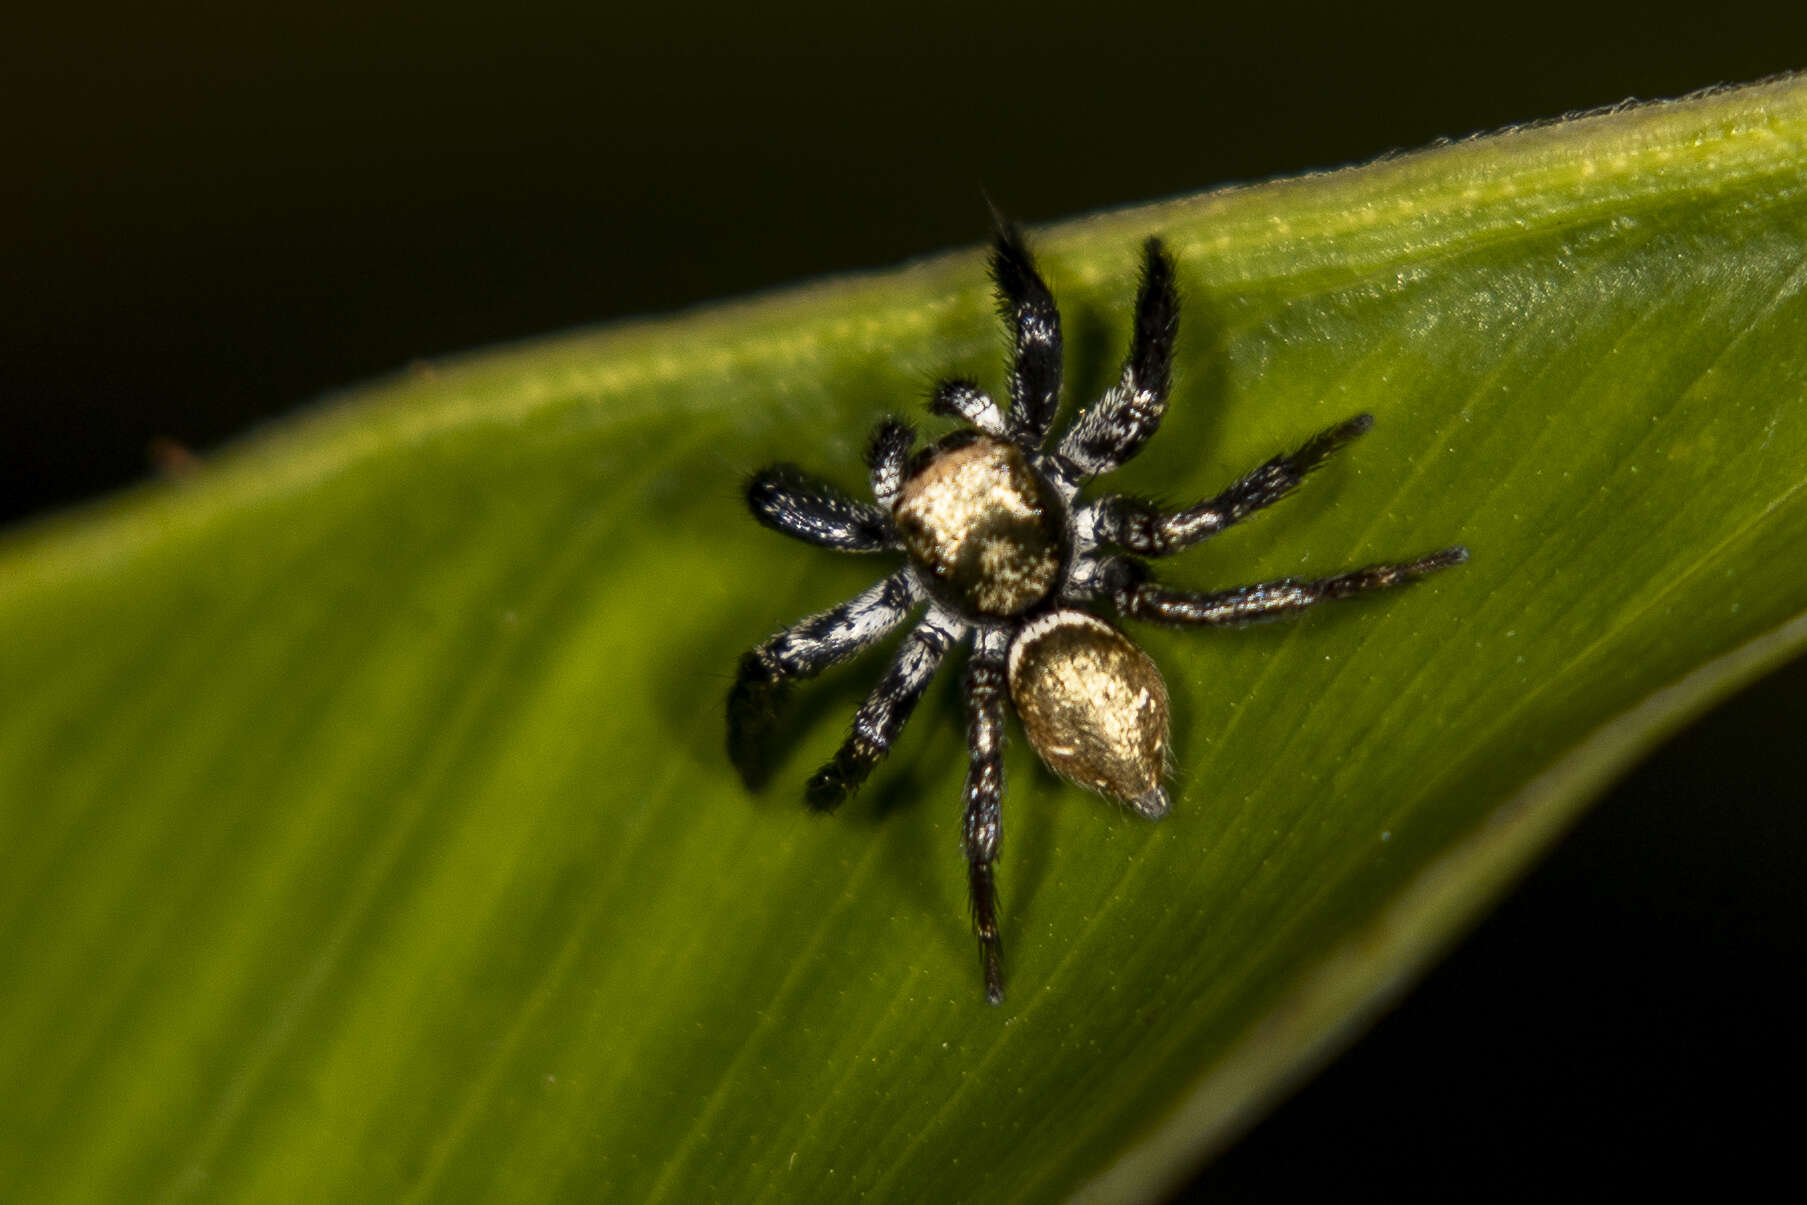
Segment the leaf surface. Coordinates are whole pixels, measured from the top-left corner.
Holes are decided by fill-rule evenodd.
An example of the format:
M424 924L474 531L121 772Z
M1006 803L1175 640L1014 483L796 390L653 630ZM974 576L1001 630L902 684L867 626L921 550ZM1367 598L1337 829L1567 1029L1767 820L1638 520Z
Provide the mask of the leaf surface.
M1068 321L1068 410L1115 378L1142 237L1158 232L1177 253L1185 303L1174 405L1143 456L1101 485L1189 502L1334 421L1371 410L1377 427L1273 511L1162 567L1170 580L1208 589L1468 546L1472 562L1409 590L1254 631L1133 631L1164 671L1175 707L1173 815L1148 825L1052 778L1019 740L1009 754L1002 877L1009 999L983 1003L958 851L963 748L957 674L945 674L868 790L831 820L805 814L796 797L883 664L875 653L803 690L771 788L752 797L725 764L720 707L737 655L777 627L853 594L886 569L785 541L745 518L738 483L758 465L788 459L863 494L863 435L883 411L913 410L933 378L969 374L1001 394L1001 345L977 251L675 318L487 353L372 386L229 451L194 479L156 485L12 535L0 551L0 849L0 1197L23 1200L1048 1198L1155 1194L1334 1044L1477 913L1626 761L1733 687L1802 647L1807 603L1807 85L1788 81L1458 143L1362 169L1220 192L1046 230L1036 244Z

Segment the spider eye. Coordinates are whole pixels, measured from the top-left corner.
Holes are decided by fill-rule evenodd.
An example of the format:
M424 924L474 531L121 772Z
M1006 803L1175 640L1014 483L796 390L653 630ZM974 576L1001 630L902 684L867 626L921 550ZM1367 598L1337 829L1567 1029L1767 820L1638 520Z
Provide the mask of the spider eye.
M1028 623L1011 646L1008 663L1010 692L1030 743L1048 766L1075 783L1097 791L1149 817L1162 816L1170 806L1162 786L1168 743L1169 710L1166 689L1157 667L1127 636L1099 618L1078 610L1057 610Z

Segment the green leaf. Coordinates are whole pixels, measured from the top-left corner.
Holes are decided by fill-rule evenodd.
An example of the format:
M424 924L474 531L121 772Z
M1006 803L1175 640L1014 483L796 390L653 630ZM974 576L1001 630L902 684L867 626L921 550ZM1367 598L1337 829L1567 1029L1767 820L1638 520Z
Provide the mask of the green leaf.
M1413 589L1250 632L1134 632L1165 671L1175 706L1173 815L1148 825L1052 778L1019 740L1010 752L1003 880L1009 999L983 1003L957 845L964 750L955 675L947 673L867 792L831 820L805 815L796 798L881 666L869 655L803 691L771 789L750 797L723 758L721 704L737 655L775 628L854 593L882 567L784 541L745 518L737 491L746 470L784 458L859 490L862 438L881 411L913 408L936 374L973 374L997 392L1000 340L977 252L655 323L548 341L410 372L259 437L201 471L15 534L0 549L0 969L0 1196L10 1200L707 1199L1141 1197L1160 1190L1335 1044L1458 932L1616 771L1685 718L1806 643L1807 85L1790 81L1444 146L1359 170L1227 191L1047 230L1037 242L1069 322L1069 398L1095 396L1116 373L1141 237L1159 232L1178 254L1185 301L1177 394L1163 431L1108 487L1192 500L1337 419L1372 410L1377 427L1275 510L1164 567L1171 580L1207 588L1415 555L1460 541L1474 559Z

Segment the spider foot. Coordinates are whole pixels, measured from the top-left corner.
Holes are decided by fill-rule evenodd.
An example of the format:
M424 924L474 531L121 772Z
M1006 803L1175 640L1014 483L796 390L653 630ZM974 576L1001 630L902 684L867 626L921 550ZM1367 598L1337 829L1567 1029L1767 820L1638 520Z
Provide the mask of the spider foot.
M988 1004L999 1005L1003 1002L1004 996L1001 962L1001 945L994 936L989 942L982 942L982 957L984 965L985 991Z
M992 865L987 863L971 865L970 872L974 928L979 944L986 998L993 1005L1001 1004L1004 997L1001 939L996 910L996 893Z
M1408 584L1438 571L1465 563L1470 555L1464 546L1453 546L1408 562L1373 565L1314 583L1324 599L1339 599L1352 597L1372 591Z
M1416 577L1465 563L1469 558L1469 553L1465 546L1457 545L1428 555L1404 567L1409 576Z
M1276 463L1283 464L1291 476L1298 479L1320 466L1341 448L1372 429L1374 422L1372 414L1363 412L1319 433L1290 455L1278 458Z
M882 756L882 751L856 737L843 746L831 761L816 772L808 781L805 792L806 803L816 812L832 812L854 795Z

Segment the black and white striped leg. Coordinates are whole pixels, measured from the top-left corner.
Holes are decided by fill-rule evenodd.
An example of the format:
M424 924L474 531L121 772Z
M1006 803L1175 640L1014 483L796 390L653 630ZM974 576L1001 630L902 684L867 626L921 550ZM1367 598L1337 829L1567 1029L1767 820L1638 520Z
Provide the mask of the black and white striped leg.
M1131 344L1119 381L1077 419L1061 439L1059 453L1081 478L1114 470L1134 456L1157 429L1164 413L1171 381L1172 359L1178 327L1178 304L1174 262L1157 238L1147 239Z
M995 1005L1003 1000L1002 949L998 923L995 867L1001 840L1001 806L1003 794L1003 749L1004 700L1008 682L1002 656L986 655L976 646L965 675L970 761L964 796L963 846L969 869L969 887L974 928L979 942L987 999Z
M1005 417L994 401L971 381L957 379L940 382L931 395L929 406L931 413L963 419L984 433L1001 438L1007 437L1007 423Z
M1053 296L1038 271L1020 231L1014 225L1001 224L995 237L990 263L1000 313L1010 329L1013 343L1010 371L1011 407L1008 419L1008 436L1026 447L1039 447L1046 437L1058 409L1062 376L1063 342L1060 317Z
M1361 414L1320 432L1296 450L1275 457L1245 475L1216 496L1182 510L1166 512L1142 500L1125 496L1103 497L1091 506L1095 539L1144 556L1166 556L1196 544L1287 496L1315 469L1336 452L1372 427L1372 415Z
M937 670L945 654L962 629L956 622L932 614L905 638L889 668L854 717L851 734L830 761L810 779L805 794L810 807L824 811L835 809L856 791L887 753L900 733Z
M777 634L744 655L727 701L728 750L731 760L749 786L756 786L765 779L764 744L772 722L792 682L814 676L833 664L848 658L896 628L922 599L908 571L898 571L839 606L810 617Z
M847 552L873 552L896 546L888 519L877 507L851 499L833 487L809 476L792 464L780 464L763 469L750 478L746 487L746 501L753 515L763 525L809 543Z
M1122 615L1172 625L1239 626L1284 618L1323 603L1401 586L1467 560L1466 548L1451 547L1410 562L1379 564L1320 579L1282 579L1211 593L1169 590L1141 576L1144 571L1121 560L1114 563L1111 573L1117 578L1111 592Z
M888 514L894 506L906 475L910 453L915 440L915 431L910 425L897 418L888 418L875 427L869 442L866 459L871 475L871 482L875 498L880 508Z

